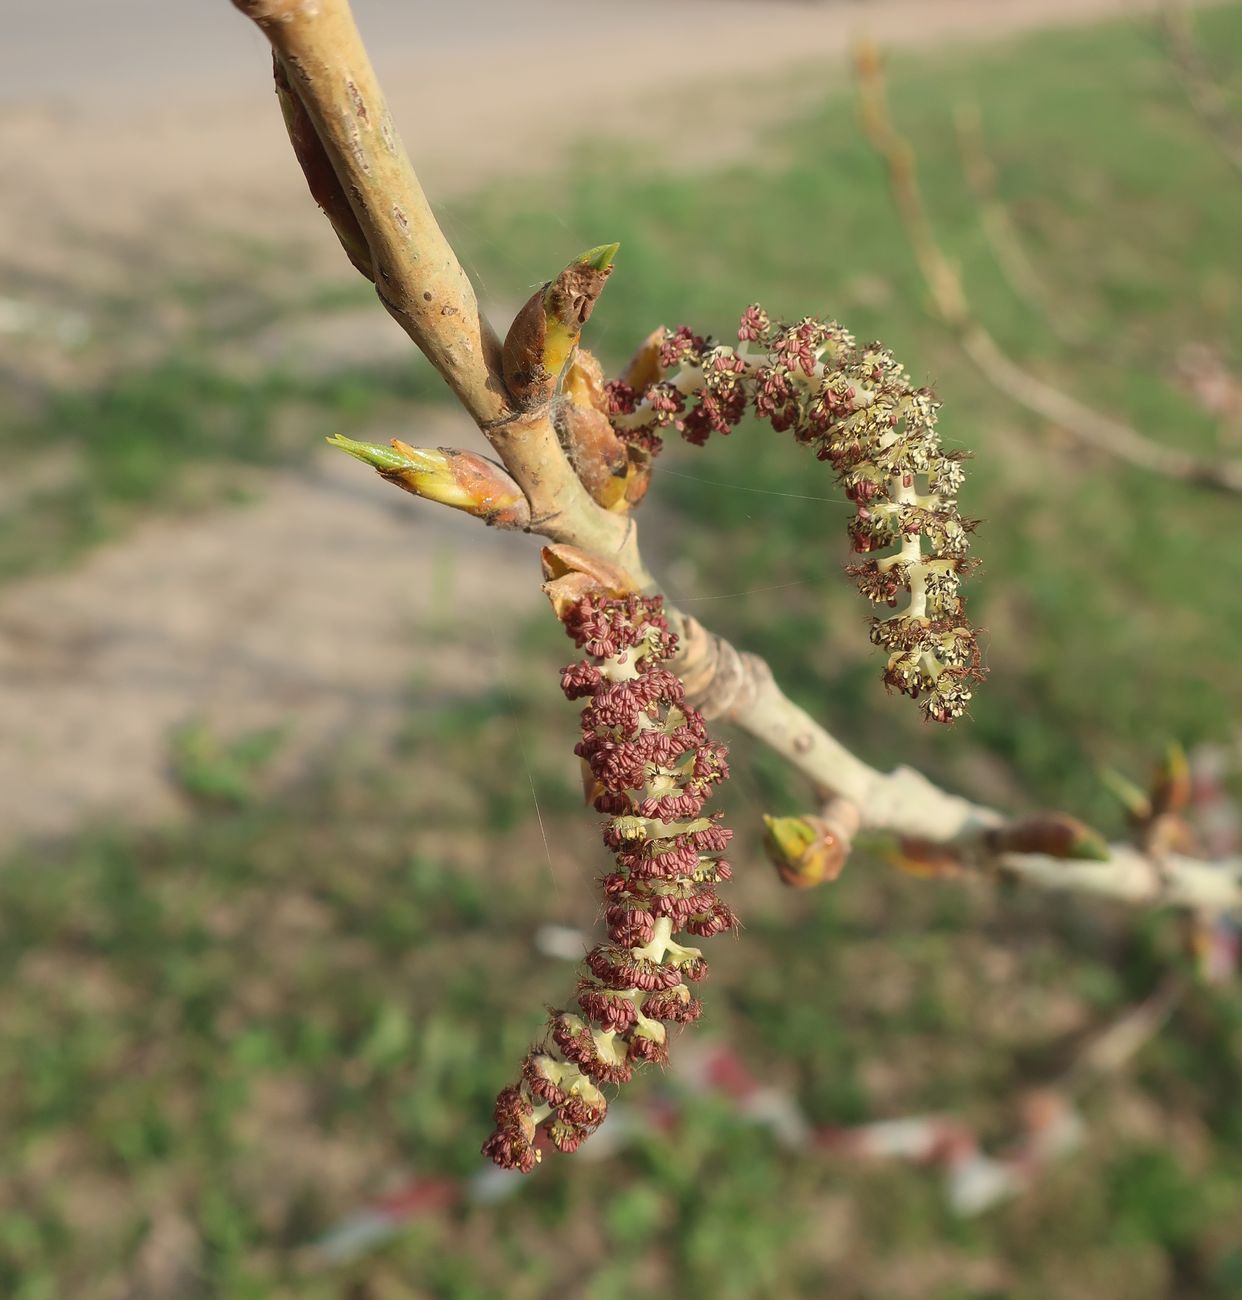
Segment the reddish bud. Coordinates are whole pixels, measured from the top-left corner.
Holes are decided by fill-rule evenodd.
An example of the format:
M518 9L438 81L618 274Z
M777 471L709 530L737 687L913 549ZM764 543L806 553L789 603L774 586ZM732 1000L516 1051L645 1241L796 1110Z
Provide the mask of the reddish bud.
M907 874L920 878L953 878L963 874L964 866L962 859L951 845L916 837L904 836L899 838L896 844L886 850L885 855L891 864Z
M1007 852L1041 854L1061 859L1107 861L1110 855L1107 844L1103 837L1080 821L1066 814L1051 812L1016 821L988 832L985 839L990 850L995 853Z
M279 55L274 55L273 70L277 95L289 138L314 200L328 218L345 252L356 269L369 281L375 280L369 245L303 101L291 82Z
M605 285L618 245L610 244L587 251L563 270L556 278L535 291L513 320L503 346L502 365L506 386L518 409L527 410L549 400Z
M576 474L594 500L608 510L626 506L627 481L630 462L627 447L618 437L607 416L595 408L568 403L557 412L556 425L563 446Z

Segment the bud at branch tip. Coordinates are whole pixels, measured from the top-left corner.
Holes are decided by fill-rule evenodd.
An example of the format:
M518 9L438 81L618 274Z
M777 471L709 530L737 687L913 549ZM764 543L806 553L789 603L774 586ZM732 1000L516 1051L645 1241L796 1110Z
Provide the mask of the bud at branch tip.
M501 466L475 453L447 448L416 448L394 438L388 447L365 443L337 434L327 439L328 443L376 469L382 477L413 494L469 513L495 526L514 528L525 527L529 522L529 506L518 485Z
M581 254L558 275L535 291L513 320L503 345L502 362L506 386L518 409L529 410L550 399L556 390L557 383L576 347L583 327L603 289L620 244L600 245Z

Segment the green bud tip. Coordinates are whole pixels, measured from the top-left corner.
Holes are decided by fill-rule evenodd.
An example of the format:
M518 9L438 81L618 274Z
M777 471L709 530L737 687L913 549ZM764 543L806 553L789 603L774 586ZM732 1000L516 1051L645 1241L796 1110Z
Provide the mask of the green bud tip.
M1111 853L1105 839L1091 828L1083 827L1081 832L1069 849L1067 857L1076 860L1105 862L1111 859Z
M776 852L790 861L797 861L817 838L814 830L803 817L776 817L764 814L763 818L769 844Z
M344 451L383 473L394 473L411 472L421 474L433 473L444 468L449 458L443 451L438 450L415 448L402 444L400 448L360 442L339 434L326 438L328 444Z
M599 246L585 252L575 259L576 263L588 266L598 271L604 271L611 265L620 247L619 241Z
M1114 795L1130 815L1139 819L1145 819L1151 815L1151 802L1147 794L1134 783L1111 767L1102 767L1100 771L1100 779L1110 793Z
M382 472L422 468L418 463L390 447L356 441L340 434L326 438L328 444L339 449Z

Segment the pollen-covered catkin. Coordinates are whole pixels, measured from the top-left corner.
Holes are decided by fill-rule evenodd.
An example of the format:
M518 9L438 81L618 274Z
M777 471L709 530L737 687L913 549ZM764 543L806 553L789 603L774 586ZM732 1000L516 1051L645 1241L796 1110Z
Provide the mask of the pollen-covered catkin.
M779 432L788 431L831 464L857 512L848 527L854 551L869 557L847 569L868 599L895 612L872 620L871 640L888 652L884 682L921 701L927 718L948 723L965 712L974 682L983 678L976 633L967 620L958 583L972 565L966 554L973 522L962 518L957 505L965 453L944 450L936 428L938 405L929 390L914 387L901 364L880 344L860 346L842 326L807 317L791 325L774 324L762 308L752 305L741 317L737 346L718 345L683 327L662 336L653 359L658 376L639 390L617 380L609 385L610 413L618 435L656 454L667 429L698 445L713 433L728 434L749 410Z
M682 681L665 666L676 650L658 598L585 596L564 612L565 629L587 656L564 670L561 684L568 699L586 700L577 752L590 770L596 810L608 814L603 840L616 857L613 870L602 880L608 939L587 953L579 973L576 1011L553 1012L546 1041L527 1054L518 1083L503 1090L496 1101L494 1129L482 1152L503 1167L529 1172L539 1160L544 1141L564 1153L574 1151L603 1121L608 1106L603 1088L629 1081L636 1066L668 1059L668 1024L694 1021L702 1008L689 987L707 972L701 950L676 938L702 939L736 927L734 913L716 896L715 885L729 878L731 868L722 856L732 834L702 810L714 787L728 776L724 747L709 741L702 716L686 703Z

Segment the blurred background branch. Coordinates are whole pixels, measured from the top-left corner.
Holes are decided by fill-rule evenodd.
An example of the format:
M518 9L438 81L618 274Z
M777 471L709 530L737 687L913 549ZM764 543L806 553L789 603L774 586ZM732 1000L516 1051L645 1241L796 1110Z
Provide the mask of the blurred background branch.
M987 152L980 107L973 104L958 104L954 112L954 124L963 171L978 205L979 221L997 263L1014 293L1062 342L1075 347L1083 345L1088 337L1086 323L1069 307L1053 298L1048 282L1031 260L1009 209L1003 201L997 184L996 167Z
M1235 95L1231 96L1196 39L1190 5L1184 0L1164 0L1159 15L1159 27L1170 61L1178 76L1188 102L1225 158L1242 177L1242 117L1239 113Z
M1242 493L1242 463L1224 458L1204 459L1152 441L1129 425L1083 403L1069 393L1026 370L1006 354L973 313L960 275L938 245L918 183L916 159L910 145L896 130L887 106L881 57L876 47L862 44L856 48L854 64L859 86L862 120L868 139L885 164L895 202L936 312L982 375L1008 397L1054 424L1089 447L1166 477L1230 493Z

